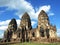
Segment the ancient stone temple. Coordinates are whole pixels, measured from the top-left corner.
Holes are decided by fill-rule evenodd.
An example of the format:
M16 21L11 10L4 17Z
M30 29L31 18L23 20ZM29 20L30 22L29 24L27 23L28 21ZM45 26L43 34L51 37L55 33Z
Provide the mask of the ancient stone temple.
M4 40L3 38L4 42L13 42L17 41L18 42L22 42L35 41L40 41L48 39L56 39L57 35L56 34L56 26L51 25L49 19L49 18L45 11L42 10L39 14L38 17L38 26L36 28L32 28L31 24L31 20L29 15L27 14L29 13L24 13L23 17L22 15L21 21L19 27L17 25L16 19L13 18L10 22L7 29L4 33Z

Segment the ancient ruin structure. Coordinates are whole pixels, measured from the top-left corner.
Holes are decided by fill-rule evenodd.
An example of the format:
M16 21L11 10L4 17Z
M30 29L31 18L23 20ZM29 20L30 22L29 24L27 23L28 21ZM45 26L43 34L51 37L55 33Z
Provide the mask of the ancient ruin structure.
M13 42L18 41L23 42L28 41L26 42L31 41L41 41L47 39L52 39L50 40L55 39L56 39L57 35L56 37L56 26L52 26L50 23L49 18L45 11L42 10L39 14L38 17L38 26L37 27L33 29L31 25L30 15L29 17L28 13L26 13L22 16L21 20L20 25L21 26L17 27L17 23L15 19L13 18L10 22L8 26L8 29L5 31L4 36L4 42Z

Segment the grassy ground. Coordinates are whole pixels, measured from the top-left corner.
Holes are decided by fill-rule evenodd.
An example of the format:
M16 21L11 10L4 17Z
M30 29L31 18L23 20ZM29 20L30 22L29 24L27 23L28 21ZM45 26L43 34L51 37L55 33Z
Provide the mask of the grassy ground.
M28 42L23 42L25 43L21 43L13 44L8 44L11 45L60 45L60 43L52 43L46 44L40 43Z

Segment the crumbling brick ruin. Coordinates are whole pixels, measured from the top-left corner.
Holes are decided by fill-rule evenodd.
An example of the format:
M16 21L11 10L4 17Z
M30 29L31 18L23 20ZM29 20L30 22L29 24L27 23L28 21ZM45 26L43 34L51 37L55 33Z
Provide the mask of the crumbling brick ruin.
M22 16L21 20L20 25L18 28L17 25L16 19L13 18L10 22L7 29L4 33L4 42L13 42L17 41L22 42L35 41L45 41L49 40L47 41L51 40L49 41L56 40L57 37L56 32L56 26L52 26L50 23L49 18L45 11L42 10L39 14L38 17L38 26L37 27L33 29L31 25L30 15L29 17L28 13L26 13Z

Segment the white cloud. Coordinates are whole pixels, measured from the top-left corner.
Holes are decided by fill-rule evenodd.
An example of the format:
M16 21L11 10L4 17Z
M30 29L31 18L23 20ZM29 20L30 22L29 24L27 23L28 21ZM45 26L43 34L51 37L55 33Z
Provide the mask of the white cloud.
M48 16L53 16L55 14L53 13L48 13Z
M0 21L0 30L6 30L7 28L7 26L9 22L8 20L6 21Z
M0 6L6 6L9 1L10 0L0 0Z
M0 33L0 38L3 38L4 34L3 32L1 35Z
M38 22L35 21L31 21L31 25L33 26Z
M22 20L17 19L16 22L17 20L17 25L20 26L20 21Z
M0 30L6 30L8 26L7 25L9 24L10 20L6 20L4 21L0 21Z
M10 20L6 20L4 21L0 21L0 26L4 25L4 26L9 24Z
M60 37L60 29L57 29L57 36Z
M1 1L0 6L8 6L8 9L11 9L9 10L14 9L18 10L18 12L16 12L16 15L20 17L21 19L21 16L25 13L23 12L28 12L29 16L30 14L31 19L37 20L38 16L38 15L42 9L43 10L46 12L50 12L51 7L52 6L48 5L41 6L35 10L37 10L37 12L35 12L34 7L30 4L32 3L30 3L25 0L1 0L0 3ZM54 15L54 13L49 13L50 15Z
M0 26L0 30L6 30L8 26Z
M50 5L46 5L39 7L38 13L39 12L42 10L46 11L44 12L49 12L51 7Z

